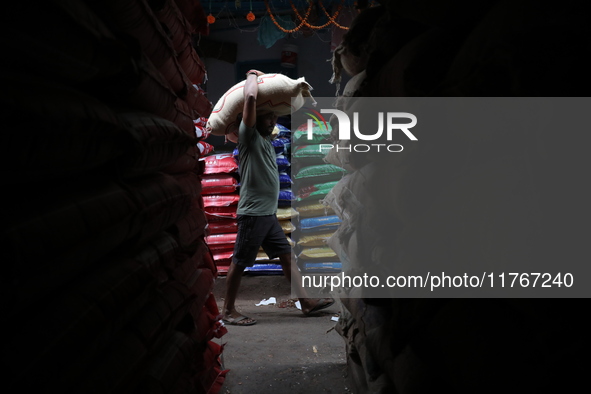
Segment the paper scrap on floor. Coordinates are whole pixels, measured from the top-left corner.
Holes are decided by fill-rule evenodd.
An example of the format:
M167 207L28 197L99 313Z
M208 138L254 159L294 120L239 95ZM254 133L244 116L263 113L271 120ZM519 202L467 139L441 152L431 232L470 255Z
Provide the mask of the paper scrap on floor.
M254 305L256 306L267 305L276 304L276 299L275 297L271 297L268 299L264 299L260 302L257 304Z
M300 301L296 301L295 304L295 306L298 307L296 308L300 310L302 309L301 306Z

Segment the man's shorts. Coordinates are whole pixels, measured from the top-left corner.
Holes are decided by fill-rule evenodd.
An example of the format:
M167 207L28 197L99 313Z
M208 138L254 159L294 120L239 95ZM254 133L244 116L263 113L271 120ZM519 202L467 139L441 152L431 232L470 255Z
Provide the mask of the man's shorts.
M238 215L237 219L238 231L234 251L233 262L238 265L246 267L250 267L254 265L258 253L261 246L270 259L275 258L282 254L291 253L291 247L288 242L285 234L278 221L276 215L256 216Z

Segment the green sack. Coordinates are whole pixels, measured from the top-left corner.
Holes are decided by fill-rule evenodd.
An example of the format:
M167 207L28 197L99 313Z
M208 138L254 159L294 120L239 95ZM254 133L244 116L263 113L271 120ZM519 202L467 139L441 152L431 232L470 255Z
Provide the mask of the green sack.
M296 200L299 201L310 200L312 199L319 200L326 196L339 181L329 181L331 182L326 182L303 187L300 190L299 188Z
M314 126L312 130L312 139L308 139L308 132L307 128L301 129L302 126L292 133L292 143L297 145L308 144L317 144L331 141L331 129L330 123L327 123L328 129Z
M294 179L299 180L318 180L318 183L327 182L333 180L337 180L341 178L346 175L347 171L342 168L332 164L324 164L320 165L316 165L308 166L302 168L298 172L294 177Z
M328 144L315 144L311 145L303 145L299 146L294 150L292 152L292 158L300 159L313 158L324 158L332 148L332 145Z

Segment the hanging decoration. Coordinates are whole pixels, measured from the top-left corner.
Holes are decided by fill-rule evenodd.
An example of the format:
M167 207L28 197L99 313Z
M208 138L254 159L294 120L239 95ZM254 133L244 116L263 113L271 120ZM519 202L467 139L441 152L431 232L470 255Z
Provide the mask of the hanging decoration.
M345 26L342 26L336 22L336 19L341 10L344 3L344 0L342 0L341 4L339 4L335 13L333 16L329 15L329 14L323 5L321 0L318 1L318 2L323 11L328 18L331 23L337 27L344 30L348 30L349 28Z
M209 15L207 16L207 20L208 24L212 24L215 23L216 19L215 16L212 15L211 10L211 0L210 0L209 5Z
M313 3L311 0L304 16L301 15L291 0L290 0L290 4L297 18L300 22L294 29L285 29L278 23L270 8L268 0L264 0L268 14L275 25L282 31L286 33L293 33L305 26L312 29L322 29L332 24L342 29L347 30L350 28L342 26L336 22L336 19L341 10L345 0L342 0L334 14L335 15L330 15L322 3L322 0L317 0L329 20L328 22L320 26L313 25L307 22L313 7Z
M270 17L273 22L279 29L285 33L292 33L298 31L303 25L304 27L304 23L303 21L293 29L286 29L281 26L277 21L275 17L272 13L269 5L268 0L264 0L266 5L267 11ZM308 18L312 9L312 3L311 1L307 11L306 12L304 19Z
M250 0L250 10L248 14L246 15L246 19L250 22L254 21L256 17L252 11L252 0Z

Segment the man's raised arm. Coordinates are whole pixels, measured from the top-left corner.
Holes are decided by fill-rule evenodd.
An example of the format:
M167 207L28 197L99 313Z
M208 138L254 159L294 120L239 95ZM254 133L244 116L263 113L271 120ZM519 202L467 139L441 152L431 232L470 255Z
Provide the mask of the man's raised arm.
M251 128L256 126L256 103L258 92L258 85L257 80L258 76L263 75L263 73L259 71L255 70L251 70L247 72L245 85L244 86L244 98L243 117L242 119L245 125Z

